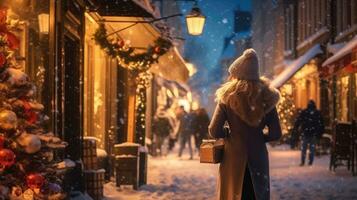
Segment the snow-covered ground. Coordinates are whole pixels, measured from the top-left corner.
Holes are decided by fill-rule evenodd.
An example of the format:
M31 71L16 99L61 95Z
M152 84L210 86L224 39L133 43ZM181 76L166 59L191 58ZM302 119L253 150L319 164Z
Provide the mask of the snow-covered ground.
M337 199L346 200L357 200L357 177L352 177L350 172L344 167L337 168L335 172L329 171L329 156L316 157L314 165L301 167L299 166L300 160L300 152L288 150L288 148L275 148L270 150L270 169L271 179L272 199L277 200L333 200Z
M286 199L293 200L307 200L311 199L316 200L342 199L347 200L357 199L357 177L352 177L345 168L342 168L335 173L330 172L328 169L329 156L317 157L313 166L306 166L302 167L298 166L300 160L300 156L299 152L286 149L281 146L277 148L270 148L271 181L272 193L271 195L273 200L282 200ZM176 154L171 154L166 157L160 158L149 158L148 185L142 186L139 191L135 191L129 186L120 188L116 188L114 183L109 183L105 185L105 195L107 199L112 200L211 200L215 199L215 189L218 165L204 164L200 164L198 158L190 161L188 156L178 159Z

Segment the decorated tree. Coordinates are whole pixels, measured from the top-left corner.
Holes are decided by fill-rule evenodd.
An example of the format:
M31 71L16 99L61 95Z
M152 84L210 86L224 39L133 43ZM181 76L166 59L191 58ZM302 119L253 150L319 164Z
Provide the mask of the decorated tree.
M294 104L294 100L292 96L287 92L285 88L282 88L281 91L281 99L277 107L278 112L281 123L282 130L284 134L290 133L290 132L294 125L295 119L296 109Z
M61 185L65 170L74 163L69 160L61 161L55 155L55 150L66 148L66 143L43 128L48 119L42 112L44 108L42 104L36 101L34 95L36 89L34 85L29 79L28 75L24 73L16 61L16 52L19 46L19 41L12 30L16 28L16 23L7 18L7 8L0 8L0 199L4 199L19 200L24 199L28 200L35 199L64 199L66 196Z

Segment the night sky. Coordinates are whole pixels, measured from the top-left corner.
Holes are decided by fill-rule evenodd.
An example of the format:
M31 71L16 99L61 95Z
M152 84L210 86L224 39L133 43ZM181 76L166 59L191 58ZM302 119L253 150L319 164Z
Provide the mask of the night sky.
M195 89L208 93L215 92L209 90L210 85L212 82L213 75L219 70L217 64L223 48L224 38L230 35L233 30L233 11L239 7L242 10L251 10L251 0L198 0L198 6L206 17L206 23L203 34L200 36L191 36L186 33L185 38L186 38L185 47L185 59L194 64L198 69L197 74L191 78L190 85ZM182 13L188 13L192 7L192 3L182 3Z

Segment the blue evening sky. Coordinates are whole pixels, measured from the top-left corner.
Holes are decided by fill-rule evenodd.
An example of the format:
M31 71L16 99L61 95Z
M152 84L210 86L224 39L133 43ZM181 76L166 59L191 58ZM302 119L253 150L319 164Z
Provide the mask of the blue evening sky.
M219 70L216 66L222 51L224 41L224 37L229 36L233 30L233 22L234 18L233 11L239 7L243 10L251 10L251 0L198 0L198 6L206 17L206 23L203 34L200 36L191 36L187 34L185 36L186 40L185 45L185 59L194 64L198 68L198 72L192 79L190 83L198 89L203 89L208 87L210 83L209 77L216 71ZM182 13L188 13L192 7L192 3L181 3Z

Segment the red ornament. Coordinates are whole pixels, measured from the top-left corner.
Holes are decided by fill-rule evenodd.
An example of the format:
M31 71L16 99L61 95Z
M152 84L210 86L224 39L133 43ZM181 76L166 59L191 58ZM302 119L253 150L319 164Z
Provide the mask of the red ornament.
M123 48L125 44L125 41L124 40L120 40L118 43L119 48Z
M8 47L12 50L15 50L19 48L20 42L18 38L12 33L8 31L6 25L1 25L0 23L0 32L1 36L6 37Z
M36 173L32 173L34 174L31 174L26 177L26 181L27 185L30 189L39 189L43 186L45 182L45 178L40 174Z
M3 135L0 135L0 149L3 149L4 148L5 138Z
M6 56L2 53L0 53L0 68L3 67L6 62Z
M160 53L161 52L161 48L158 46L154 48L154 52L156 53Z
M8 149L1 149L0 152L0 166L2 167L6 167L4 168L10 167L15 163L15 159L16 157L13 151Z
M7 7L4 7L0 8L0 24L5 24L7 20L7 12L8 8Z
M10 49L14 50L19 48L20 42L18 38L12 33L8 31L7 24L6 25L7 17L7 12L8 8L6 7L1 7L0 10L0 32L2 36L6 36L7 42Z
M8 45L10 49L14 50L19 48L20 42L18 38L12 33L11 32L7 32L6 34L7 40Z
M30 124L34 124L33 123L37 122L38 118L37 113L33 111L31 106L30 103L24 100L23 99L24 108L24 112L26 121L30 123Z

